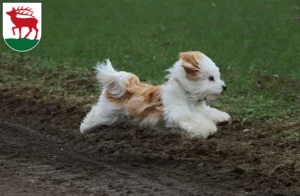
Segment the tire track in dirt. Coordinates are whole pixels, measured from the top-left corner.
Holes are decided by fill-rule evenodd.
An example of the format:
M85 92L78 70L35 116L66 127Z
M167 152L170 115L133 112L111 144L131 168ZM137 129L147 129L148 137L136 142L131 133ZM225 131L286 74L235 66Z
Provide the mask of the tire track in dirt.
M122 194L127 193L141 195L149 195L150 193L156 195L196 195L192 190L180 190L157 183L141 177L134 173L126 171L105 163L96 161L86 155L82 155L70 149L65 145L56 144L53 140L46 138L32 130L26 127L1 121L0 124L0 131L1 135L0 140L1 144L9 147L14 146L15 150L20 150L23 157L24 156L30 156L32 161L42 162L44 164L52 165L57 168L71 167L72 170L79 168L88 174L88 176L83 174L82 177L91 178L97 178L97 184L101 186L101 190L110 194ZM112 184L120 184L123 188L118 192L112 191ZM93 187L96 187L95 181ZM6 152L9 153L17 153L15 152Z

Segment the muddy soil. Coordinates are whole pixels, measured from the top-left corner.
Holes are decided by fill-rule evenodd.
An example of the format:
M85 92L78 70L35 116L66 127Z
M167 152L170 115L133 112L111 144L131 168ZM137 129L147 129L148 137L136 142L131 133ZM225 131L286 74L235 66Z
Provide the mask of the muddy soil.
M267 126L235 121L231 124L220 126L219 132L214 136L206 140L197 139L191 140L187 139L184 134L143 129L127 125L99 128L96 132L89 135L81 135L78 129L79 123L95 100L87 99L73 99L56 96L43 92L39 89L11 88L0 86L0 195L22 196L49 195L217 195L239 196L244 195L300 195L300 147L298 139L293 137L286 137L281 134L283 130L293 136L300 128L300 124L281 123L277 125Z

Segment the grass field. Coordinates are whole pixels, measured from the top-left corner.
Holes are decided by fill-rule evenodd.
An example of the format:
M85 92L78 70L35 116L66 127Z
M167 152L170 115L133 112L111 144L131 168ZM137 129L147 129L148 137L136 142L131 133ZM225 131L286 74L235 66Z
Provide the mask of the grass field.
M215 105L228 111L234 118L255 121L265 121L294 120L299 117L300 107L300 22L298 18L300 14L300 2L296 0L255 0L249 1L227 0L200 1L194 0L162 0L142 1L138 0L86 1L75 0L55 1L45 0L43 4L43 33L39 45L32 51L25 53L17 53L8 48L4 42L0 45L0 82L5 84L16 85L37 86L56 93L71 94L79 96L94 94L98 93L93 76L93 68L96 62L109 58L118 69L136 73L142 80L159 83L164 81L164 70L171 66L177 59L178 53L182 51L199 50L211 57L221 68L222 76L228 87L228 91Z

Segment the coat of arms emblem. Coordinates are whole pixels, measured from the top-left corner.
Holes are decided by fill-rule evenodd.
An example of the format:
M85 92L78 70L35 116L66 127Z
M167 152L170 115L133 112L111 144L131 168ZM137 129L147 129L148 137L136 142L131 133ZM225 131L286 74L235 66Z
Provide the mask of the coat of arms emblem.
M39 42L41 38L42 31L41 26L42 21L41 12L41 3L3 3L3 36L4 40L9 47L14 50L20 52L25 52L30 50L34 48Z

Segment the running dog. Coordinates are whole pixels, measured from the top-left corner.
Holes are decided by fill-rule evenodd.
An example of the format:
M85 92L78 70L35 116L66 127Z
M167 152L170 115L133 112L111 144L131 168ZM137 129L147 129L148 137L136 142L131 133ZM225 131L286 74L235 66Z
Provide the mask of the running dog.
M133 121L138 122L141 126L154 127L161 123L167 128L176 127L187 132L190 137L195 137L206 138L217 131L217 124L223 122L230 120L230 115L225 112L218 110L207 105L206 100L215 100L226 90L226 86L223 80L221 80L219 69L213 61L203 53L195 51L183 52L179 54L179 59L168 71L167 82L158 86L140 82L139 78L135 75L131 73L122 71L116 71L109 60L103 63L98 63L96 67L97 73L96 77L103 88L97 104L93 106L80 125L80 132L84 134L92 131L96 128L104 125L108 126L127 121Z

